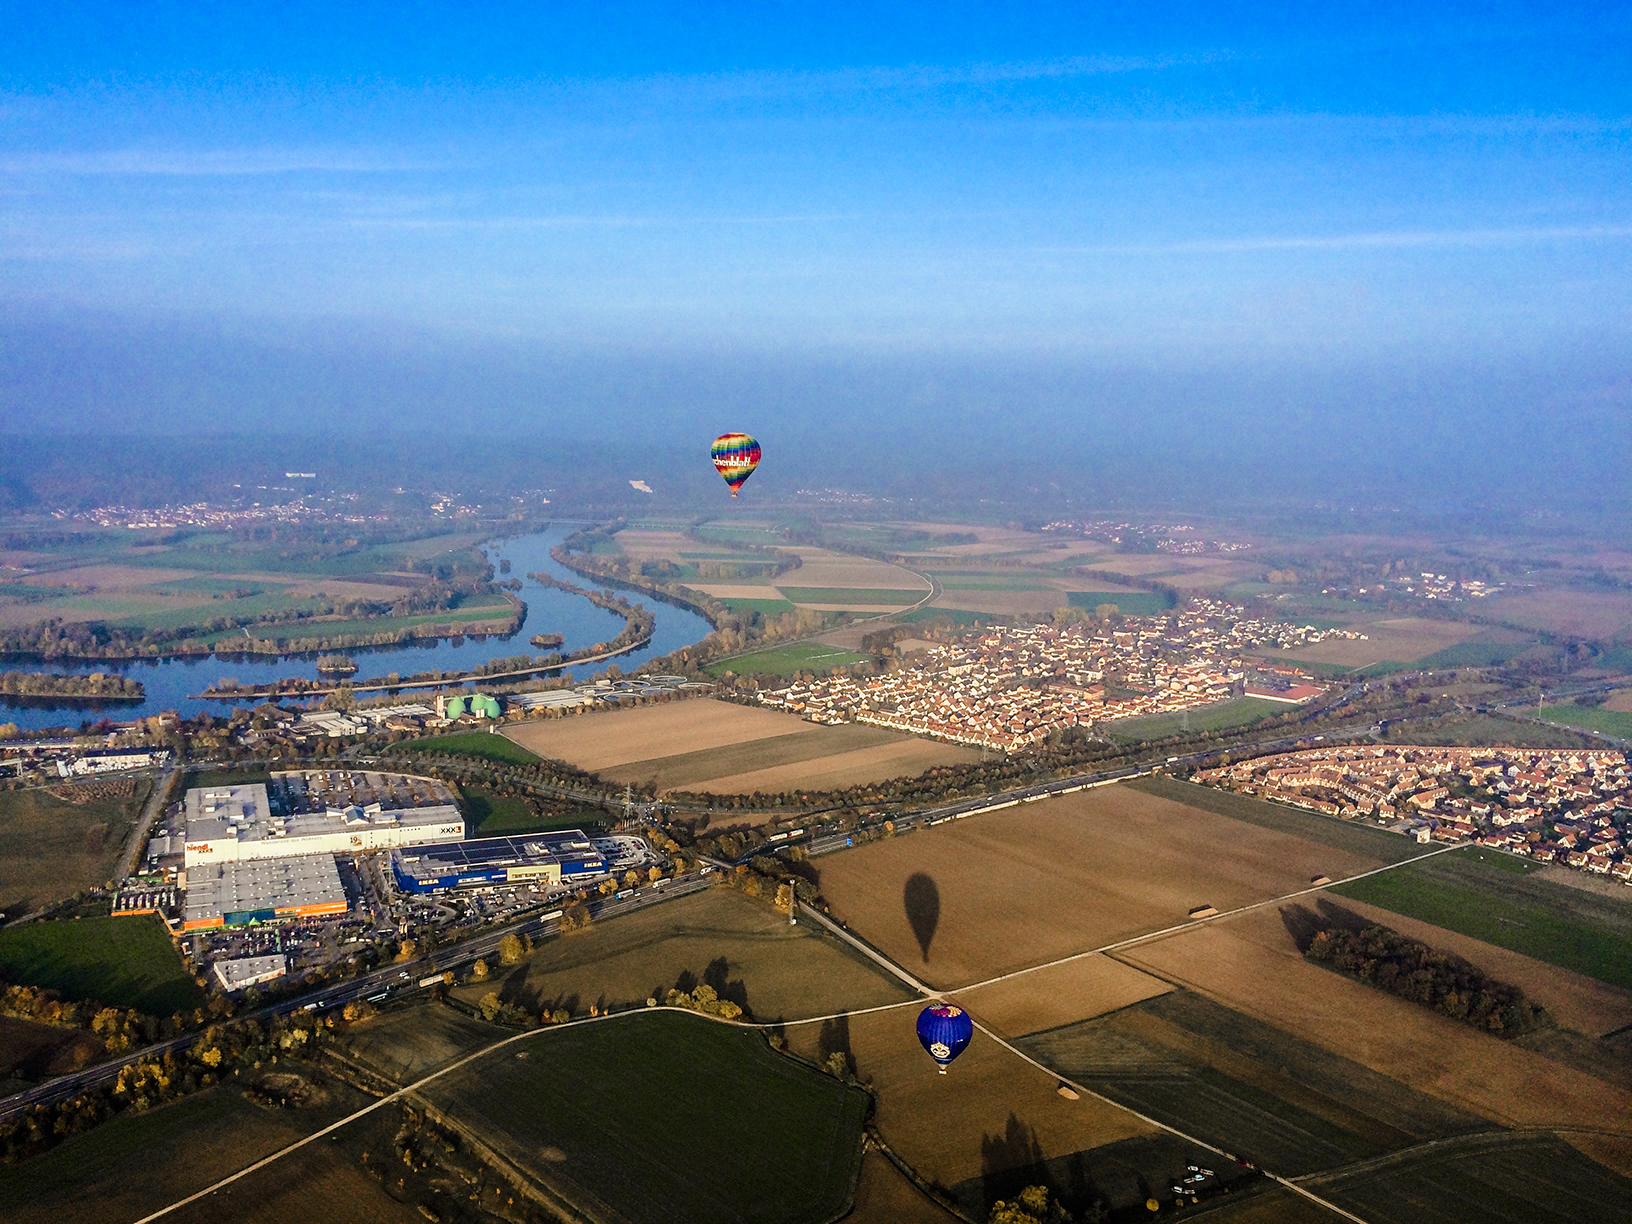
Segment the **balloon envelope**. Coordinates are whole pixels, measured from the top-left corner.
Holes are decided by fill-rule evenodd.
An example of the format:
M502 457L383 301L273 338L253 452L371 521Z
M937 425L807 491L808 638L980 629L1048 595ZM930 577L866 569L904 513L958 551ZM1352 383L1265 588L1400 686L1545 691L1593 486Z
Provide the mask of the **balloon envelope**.
M756 439L746 433L733 432L720 435L711 445L711 458L714 465L731 489L733 498L737 496L739 490L760 462L761 448Z
M973 1025L969 1016L959 1007L944 1003L937 1003L924 1008L917 1019L917 1035L925 1050L943 1069L961 1054L971 1041L973 1034Z

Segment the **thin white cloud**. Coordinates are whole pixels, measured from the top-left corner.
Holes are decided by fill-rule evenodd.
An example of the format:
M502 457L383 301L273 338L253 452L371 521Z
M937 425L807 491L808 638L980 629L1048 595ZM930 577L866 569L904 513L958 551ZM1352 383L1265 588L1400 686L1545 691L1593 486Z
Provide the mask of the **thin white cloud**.
M340 150L310 149L226 149L204 150L130 148L93 151L44 151L0 156L0 174L35 174L202 177L254 176L304 172L385 173L445 168L445 163L377 158Z
M1597 225L1418 231L1383 231L1328 235L1299 235L1201 239L1162 243L1101 244L1044 248L1057 253L1093 255L1163 255L1247 253L1273 251L1428 248L1433 247L1488 247L1556 241L1610 241L1632 237L1632 225Z

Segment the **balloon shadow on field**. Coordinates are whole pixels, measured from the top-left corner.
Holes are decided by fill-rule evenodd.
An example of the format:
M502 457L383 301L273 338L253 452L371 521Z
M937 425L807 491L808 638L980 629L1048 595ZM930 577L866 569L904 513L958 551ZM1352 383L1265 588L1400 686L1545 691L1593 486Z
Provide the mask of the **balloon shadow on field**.
M937 930L940 914L940 897L937 885L929 875L919 872L909 877L905 883L903 899L907 919L921 950L923 960L927 965L929 948Z

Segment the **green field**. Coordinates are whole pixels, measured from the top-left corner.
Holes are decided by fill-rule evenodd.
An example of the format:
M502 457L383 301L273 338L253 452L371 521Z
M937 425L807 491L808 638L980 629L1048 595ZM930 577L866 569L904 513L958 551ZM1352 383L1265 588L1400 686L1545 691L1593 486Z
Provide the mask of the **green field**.
M133 1008L155 1015L167 1015L201 1005L204 995L186 971L162 923L155 917L145 916L89 918L27 924L0 930L0 973L13 982L57 989L67 998Z
M1515 719L1484 715L1470 715L1465 717L1434 719L1424 723L1402 722L1391 724L1383 738L1387 743L1479 747L1555 747L1604 746L1584 735L1561 725L1556 727Z
M16 917L89 888L106 884L117 870L118 859L129 838L152 784L145 779L138 781L132 798L104 798L81 804L67 802L39 789L0 792L0 910Z
M605 823L606 815L596 810L559 816L538 816L519 797L495 795L484 788L461 784L459 789L469 837L478 838L505 836L562 829L581 828Z
M484 732L460 732L451 734L417 739L393 746L393 751L434 752L470 756L507 764L524 765L538 763L542 758L501 735Z
M719 600L734 612L755 612L765 615L776 615L795 610L796 605L787 599L726 597Z
M748 654L718 661L703 669L709 674L717 676L729 672L740 675L762 674L789 675L805 671L820 672L869 660L869 656L819 643L796 643L783 646L774 646Z
M1113 739L1130 742L1163 738L1185 732L1210 732L1247 725L1271 716L1292 711L1295 707L1282 703L1254 697L1242 697L1212 705L1178 713L1163 714L1114 722L1104 728Z
M511 617L511 607L507 601L498 600L434 613L343 621L307 620L283 624L252 625L248 627L250 635L260 639L280 641L331 638L347 635L369 635L395 632L431 624L457 624L474 621L498 621ZM244 629L239 628L201 636L198 640L213 643L227 642L231 637L244 636Z
M1067 593L1070 606L1092 610L1104 604L1115 604L1124 615L1157 615L1174 607L1177 601L1170 593L1139 591L1126 592L1074 591Z
M998 618L996 614L976 612L958 609L950 609L930 606L898 614L890 618L899 623L908 624L940 620L947 621L956 626L965 627L994 623Z
M779 588L786 597L796 603L865 606L903 606L917 603L929 594L928 589L820 588L781 586Z
M1046 583L1033 578L988 575L974 576L953 576L934 574L946 591L1043 591L1056 589Z
M1534 644L1529 642L1509 643L1470 641L1456 644L1421 658L1416 662L1418 667L1434 669L1441 668L1469 666L1493 666L1505 663L1528 650Z
M525 1044L530 1057L519 1061L509 1048L429 1086L424 1094L446 1112L477 1131L530 1175L562 1187L568 1198L593 1196L632 1224L688 1220L727 1220L822 1224L844 1213L859 1164L867 1094L771 1051L760 1033L674 1012L633 1012L608 1021L541 1033Z
M1632 713L1618 712L1596 707L1587 707L1571 703L1563 705L1550 706L1534 711L1535 716L1551 723L1584 729L1617 738L1632 739Z
M1339 894L1452 930L1632 990L1632 903L1537 878L1538 866L1492 852L1469 848L1333 889Z

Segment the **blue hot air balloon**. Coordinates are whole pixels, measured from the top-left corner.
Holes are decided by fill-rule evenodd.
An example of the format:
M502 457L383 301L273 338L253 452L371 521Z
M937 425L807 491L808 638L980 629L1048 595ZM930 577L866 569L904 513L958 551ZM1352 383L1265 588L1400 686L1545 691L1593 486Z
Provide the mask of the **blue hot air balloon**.
M917 1020L917 1035L924 1048L939 1065L942 1074L946 1074L946 1067L961 1054L971 1041L973 1034L973 1024L968 1014L958 1007L947 1003L935 1003L923 1009Z

